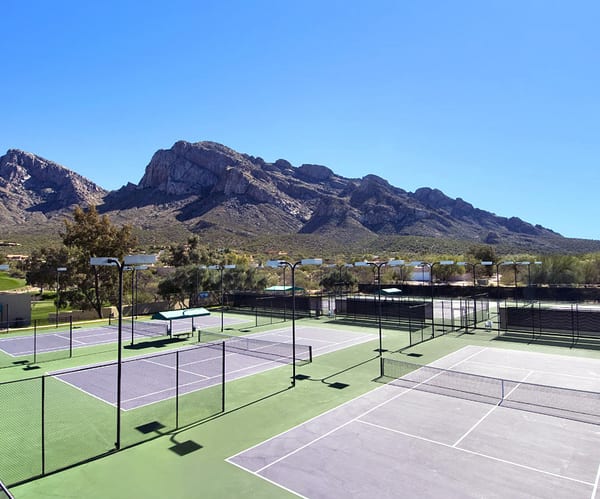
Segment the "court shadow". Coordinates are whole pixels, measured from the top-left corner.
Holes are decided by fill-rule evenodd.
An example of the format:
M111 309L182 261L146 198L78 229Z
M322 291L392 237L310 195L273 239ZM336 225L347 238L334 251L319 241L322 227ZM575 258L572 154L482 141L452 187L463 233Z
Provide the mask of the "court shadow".
M175 445L174 445L168 449L182 457L203 448L203 446L197 443L192 440L189 440L181 442L176 442L173 438L170 440L175 441Z
M187 340L184 338L178 337L173 338L163 338L155 340L151 340L143 341L137 343L124 345L123 349L132 350L142 350L152 348L161 348L165 346L180 343L185 343Z
M340 370L325 377L321 378L313 378L306 376L303 378L311 381L315 381L323 383L334 389L342 389L351 385L337 381L333 382L328 380L332 378L348 372L359 367L374 361L375 361L381 358L378 354L377 356L370 358L358 363L349 366L344 369Z
M170 440L175 444L168 449L180 456L184 456L202 448L203 446L191 440L187 440L182 442L178 442L175 437L175 435L171 435ZM158 421L152 421L134 428L141 433L146 435L151 433L155 433L159 436L166 434L162 430L166 427Z

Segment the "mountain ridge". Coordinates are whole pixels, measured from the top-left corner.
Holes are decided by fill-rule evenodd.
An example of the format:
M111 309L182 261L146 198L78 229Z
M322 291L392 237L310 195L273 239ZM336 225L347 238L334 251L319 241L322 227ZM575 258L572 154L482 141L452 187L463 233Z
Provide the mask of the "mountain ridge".
M170 224L184 231L207 236L226 235L237 239L286 234L324 235L339 239L340 246L355 240L387 236L441 237L486 244L508 244L525 248L539 247L541 251L559 251L570 240L545 227L531 224L516 217L502 217L475 207L461 198L452 199L436 188L422 187L411 193L375 175L368 174L361 178L347 178L339 175L326 166L314 164L295 166L282 158L270 163L261 158L238 152L224 145L211 141L195 142L178 141L170 149L160 149L155 152L138 184L129 183L117 190L107 191L69 169L31 153L12 149L0 158L0 220L9 227L34 219L38 224L64 216L76 205L96 205L100 211L120 221L135 221L136 226L148 230ZM596 248L596 241L590 241L590 248Z

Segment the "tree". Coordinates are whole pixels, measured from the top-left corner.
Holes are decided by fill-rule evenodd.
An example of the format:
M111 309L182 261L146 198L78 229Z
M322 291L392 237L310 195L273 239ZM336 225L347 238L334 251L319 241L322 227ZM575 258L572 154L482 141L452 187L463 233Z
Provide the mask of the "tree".
M176 269L167 277L159 283L158 291L161 296L173 303L184 305L187 299L190 306L198 306L198 293L209 291L216 293L220 292L220 271L194 266L189 266ZM223 273L223 287L225 291L242 290L261 290L265 288L267 283L267 277L259 273L256 268L246 267L237 267L233 269L226 269Z
M65 232L62 236L63 242L69 253L69 276L74 287L69 294L70 299L73 305L84 309L93 308L102 318L102 306L106 303L115 303L118 299L118 274L113 267L90 266L90 257L109 256L122 259L124 255L132 251L137 242L130 225L116 226L111 223L107 215L100 216L95 206L91 206L86 210L78 206L73 210L73 221L65 220Z
M498 260L494 247L489 245L476 245L469 248L467 255L477 262L485 261L483 262L492 262L496 263ZM491 264L483 267L483 271L480 265L476 268L478 276L482 272L488 277L492 276L494 272L494 268Z
M69 259L67 248L53 248L49 247L33 251L26 261L25 266L27 269L25 277L27 285L38 286L40 289L41 294L44 288L50 289L56 285L57 279L57 268L66 266ZM62 276L62 286L68 285L69 275Z
M357 283L358 279L354 272L351 272L349 268L340 266L336 269L333 269L325 276L319 282L320 287L327 291L337 291L341 292L341 290L353 288Z
M542 258L542 264L535 276L535 282L543 282L548 284L567 285L575 284L581 281L580 274L580 266L577 258L572 255L554 255Z

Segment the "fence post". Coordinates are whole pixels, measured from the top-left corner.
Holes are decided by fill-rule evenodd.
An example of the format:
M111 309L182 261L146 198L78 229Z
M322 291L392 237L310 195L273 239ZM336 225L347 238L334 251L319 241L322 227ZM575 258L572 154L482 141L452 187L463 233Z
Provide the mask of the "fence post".
M69 334L69 357L72 358L73 354L73 317L74 316L70 315L69 328L70 329Z
M36 364L37 358L37 319L34 320L33 342L33 364Z
M174 353L176 353L176 367L175 371L176 377L175 381L176 387L175 393L176 392L175 400L176 405L175 409L176 415L176 426L175 424L176 429L179 429L179 350L178 350Z
M46 452L45 445L45 381L46 377L45 375L41 377L41 467L42 475L45 475L45 456Z
M223 341L222 344L222 412L225 412L225 385L226 387L225 380L226 365L225 362L225 341Z

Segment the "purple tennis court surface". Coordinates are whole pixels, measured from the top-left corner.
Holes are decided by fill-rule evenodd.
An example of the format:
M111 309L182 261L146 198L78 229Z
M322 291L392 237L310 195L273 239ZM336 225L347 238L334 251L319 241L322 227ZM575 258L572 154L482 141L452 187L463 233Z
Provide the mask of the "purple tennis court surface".
M163 354L131 358L122 363L122 408L128 410L171 398L175 396L175 356L172 351ZM183 394L209 387L221 382L221 353L217 343L215 348L192 348L180 350L179 371L179 393ZM86 370L75 370L56 375L57 378L101 400L114 405L116 401L115 385L117 366L112 364L108 365L89 366ZM302 326L297 328L297 345L313 345L313 356L319 355L376 339L377 335L352 332L341 330ZM253 356L249 354L227 352L226 357L226 382L282 366L281 362ZM250 338L287 343L291 351L290 329L278 329L278 330L243 336L242 338Z
M118 342L118 327L115 323L114 325L79 328L73 328L72 339L74 348L85 347ZM38 333L35 338L36 343L35 350L39 353L68 350L71 341L69 328L59 331ZM34 354L34 339L33 334L20 336L13 336L0 339L0 351L14 357ZM153 336L156 337L168 335L167 329L170 321L155 321L134 321L134 342ZM220 317L213 316L195 317L193 323L195 328L208 328L222 324ZM172 330L174 334L192 331L192 319L187 319L172 320ZM123 341L131 341L131 322L124 322L122 329ZM236 319L224 318L224 325L240 324L242 321Z
M415 497L423 498L508 497L515 498L546 497L572 499L598 497L598 483L600 471L600 427L595 425L397 386L388 384L228 459L231 463L301 497L314 498L382 498ZM600 390L600 360L486 348L468 347L436 362L437 367L513 379L540 382L571 388L578 386Z

